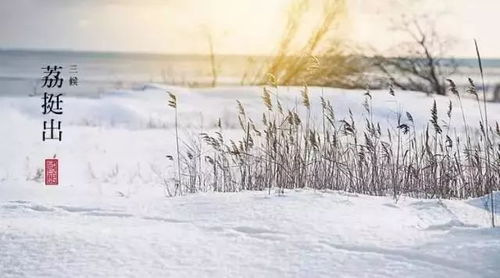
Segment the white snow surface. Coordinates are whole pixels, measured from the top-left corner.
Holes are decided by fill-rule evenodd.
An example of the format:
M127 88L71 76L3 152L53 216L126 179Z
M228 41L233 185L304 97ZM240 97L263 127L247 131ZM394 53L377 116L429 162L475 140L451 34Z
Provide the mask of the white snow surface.
M462 201L447 201L404 199L396 203L390 198L347 194L340 192L318 192L307 191L287 192L284 196L268 195L264 192L204 193L169 199L150 199L142 201L126 199L97 199L85 202L65 201L52 202L21 200L4 201L0 205L0 271L2 277L498 277L500 257L500 229L488 228L488 217L484 210Z
M500 277L500 228L491 229L486 197L470 200L421 200L403 197L397 202L389 197L374 197L338 192L305 190L287 191L282 195L264 192L200 193L171 198L165 197L162 182L173 175L173 163L164 157L174 151L173 111L167 105L167 90L177 92L182 139L187 142L200 132L213 130L220 116L225 134L238 136L235 99L239 99L258 123L263 107L260 99L261 87L201 89L167 87L151 84L141 89L110 93L97 98L64 97L63 142L41 142L43 119L40 108L42 101L39 97L0 97L0 126L1 132L0 157L0 277ZM433 99L422 94L400 93L396 99L384 92L373 92L374 118L387 126L397 122L396 113L410 111L421 128L427 123ZM311 88L311 100L319 110L319 95L332 101L338 113L347 117L349 107L356 118L363 119L363 91ZM60 186L45 186L37 173L43 167L44 159L55 155L60 161ZM300 102L298 88L282 88L279 93L281 101L289 107ZM475 124L478 120L477 104L472 100L464 99L468 122ZM500 120L500 104L490 104L490 121ZM449 98L435 97L442 116L446 113ZM462 116L454 115L458 125Z

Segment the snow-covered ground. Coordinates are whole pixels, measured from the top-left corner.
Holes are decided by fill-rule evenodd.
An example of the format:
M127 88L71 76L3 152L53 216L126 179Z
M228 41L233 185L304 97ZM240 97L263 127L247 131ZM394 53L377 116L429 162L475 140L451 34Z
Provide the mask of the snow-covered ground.
M403 199L398 204L389 198L351 195L335 192L288 192L283 196L268 196L263 192L217 193L198 194L177 198L136 201L127 199L89 200L85 202L68 201L50 202L14 199L0 203L0 271L2 277L422 277L498 277L500 257L500 230L488 228L488 216L482 208L474 206L474 202Z
M0 250L0 277L227 277L500 277L500 230L489 228L489 217L482 200L452 201L401 199L397 203L390 198L347 194L339 192L288 191L284 196L268 195L264 192L202 193L166 199L163 183L175 174L173 162L164 157L175 153L174 112L168 105L167 89L177 94L182 141L190 141L201 132L214 130L220 117L226 134L237 135L238 119L235 99L239 99L258 123L263 110L260 87L203 89L189 89L149 85L142 88L105 94L99 98L63 97L63 142L42 142L42 99L38 97L0 97ZM382 91L372 93L374 118L383 125L395 126L397 112L410 112L421 129L428 121L433 99L421 94L397 93L397 99ZM319 110L319 97L323 95L332 102L339 116L348 116L349 107L356 118L362 119L364 92L333 89L310 88L314 120ZM60 185L55 187L44 186L41 174L45 159L55 156L60 160ZM300 88L281 88L279 94L281 101L289 107L300 106ZM464 102L468 122L473 125L479 121L478 104L467 98ZM500 121L500 104L489 104L490 120ZM448 105L448 98L436 97L439 111L443 119ZM454 116L459 133L461 116Z

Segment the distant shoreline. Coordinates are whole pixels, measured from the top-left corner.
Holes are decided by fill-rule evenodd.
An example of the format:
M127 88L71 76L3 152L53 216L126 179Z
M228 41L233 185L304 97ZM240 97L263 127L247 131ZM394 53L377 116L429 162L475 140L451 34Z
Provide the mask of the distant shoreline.
M144 52L133 52L111 51L76 50L42 49L26 49L22 48L18 49L12 48L0 48L0 54L39 54L65 56L86 56L104 58L112 58L135 57L144 59L145 58L171 58L180 59L184 58L193 59L210 59L208 54L191 53L193 54L185 53L166 53ZM251 54L247 55L239 54L216 54L217 57L224 58L251 59L250 58L264 60L271 57L270 55L261 55ZM441 58L446 61L454 59L457 63L458 66L477 66L477 61L475 57L460 57L458 58ZM500 67L500 57L498 58L483 58L483 65L487 67ZM369 59L371 57L365 57Z

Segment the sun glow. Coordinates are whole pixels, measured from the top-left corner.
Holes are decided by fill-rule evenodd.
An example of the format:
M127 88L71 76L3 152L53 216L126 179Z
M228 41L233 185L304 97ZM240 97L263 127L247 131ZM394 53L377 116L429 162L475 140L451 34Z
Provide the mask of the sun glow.
M178 1L156 0L90 0L86 1L34 0L21 0L17 1L0 1L0 25L11 27L0 29L0 48L30 48L113 51L151 52L174 53L208 53L207 32L214 40L214 52L228 54L268 54L272 53L281 37L286 20L287 9L294 0L192 0ZM430 15L436 18L440 32L454 36L458 41L453 50L453 55L468 56L474 53L471 42L473 38L477 38L482 47L485 57L500 57L500 38L492 33L492 25L500 8L500 2L496 0L482 0L480 5L467 0L382 0L378 1L346 0L348 7L348 16L341 22L345 28L340 32L346 39L367 47L371 47L384 51L401 42L402 38L390 30L391 21L405 13ZM310 0L309 16L301 21L301 29L311 30L322 16L321 0ZM304 31L298 40L306 40L311 32Z

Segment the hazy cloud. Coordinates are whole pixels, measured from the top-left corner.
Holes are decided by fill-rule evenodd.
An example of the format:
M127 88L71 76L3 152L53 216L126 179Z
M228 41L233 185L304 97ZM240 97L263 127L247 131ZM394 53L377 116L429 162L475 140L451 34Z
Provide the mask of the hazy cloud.
M0 2L0 48L50 48L83 50L181 52L206 52L206 43L201 26L209 26L216 40L216 51L226 53L269 53L279 36L283 22L284 10L291 0L90 0L18 0ZM500 37L496 36L494 23L500 10L500 0L482 0L480 4L467 0L379 0L348 0L352 8L350 17L352 28L350 37L359 42L384 50L397 43L401 39L389 31L390 21L403 13L436 15L440 31L456 37L460 43L454 46L454 54L462 56L472 56L471 42L472 38L478 38L485 56L500 56Z

